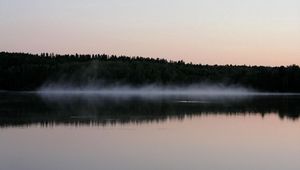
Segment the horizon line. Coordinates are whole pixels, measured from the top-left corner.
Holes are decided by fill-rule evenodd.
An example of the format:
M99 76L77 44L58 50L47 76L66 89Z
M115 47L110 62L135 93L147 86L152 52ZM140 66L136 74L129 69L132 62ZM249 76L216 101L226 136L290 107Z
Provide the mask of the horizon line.
M133 55L117 54L97 53L77 53L79 52L71 53L66 53L46 52L22 52L18 51L18 52L9 51L5 51L1 50L0 53L25 54L33 55L37 55L41 56L42 54L46 54L54 56L60 55L61 56L72 55L76 56L77 55L91 55L89 56L96 55L108 55L106 56L111 57L115 56L119 58L120 57L128 57L132 59L136 58L140 58L158 60L164 60L171 63L175 63L182 62L185 64L199 65L214 66L233 66L240 67L238 66L257 67L269 67L273 68L284 67L291 67L295 66L300 67L300 65L293 63L294 64L280 65L270 65L250 64L232 64L228 63L226 64L208 63L204 63L198 62L200 63L195 63L191 61L185 61L182 59L176 60L168 59L164 57L153 57L137 55Z

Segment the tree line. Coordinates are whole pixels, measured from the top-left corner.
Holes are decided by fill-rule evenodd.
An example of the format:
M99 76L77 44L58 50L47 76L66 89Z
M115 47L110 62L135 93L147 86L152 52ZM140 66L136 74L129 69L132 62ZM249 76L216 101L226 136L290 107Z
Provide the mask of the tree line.
M259 66L233 65L207 65L187 63L183 61L170 61L163 59L136 57L119 56L102 54L92 55L84 55L80 54L68 55L50 54L46 53L38 54L18 53L0 52L0 90L13 90L17 91L26 90L35 90L48 82L54 82L83 86L89 84L97 84L106 85L123 84L135 86L140 86L149 84L164 85L186 85L203 83L212 84L237 85L262 91L271 92L300 92L300 68L296 65L275 67Z

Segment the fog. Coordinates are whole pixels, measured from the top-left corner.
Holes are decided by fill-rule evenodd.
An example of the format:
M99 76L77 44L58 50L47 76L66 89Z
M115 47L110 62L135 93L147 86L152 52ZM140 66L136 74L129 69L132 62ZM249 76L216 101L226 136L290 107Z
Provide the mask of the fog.
M94 86L90 85L82 87L75 87L68 85L49 84L38 89L38 93L46 95L47 94L60 95L64 94L81 95L92 95L115 96L140 96L144 97L167 96L241 96L254 95L259 93L254 90L245 88L240 86L225 86L221 84L216 85L200 84L196 85L176 86L167 86L151 85L135 87L127 85L107 86Z

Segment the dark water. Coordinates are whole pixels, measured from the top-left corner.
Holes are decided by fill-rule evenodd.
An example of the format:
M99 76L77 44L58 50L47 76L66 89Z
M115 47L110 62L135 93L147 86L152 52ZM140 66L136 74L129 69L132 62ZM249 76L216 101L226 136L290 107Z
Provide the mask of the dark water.
M300 96L232 96L175 97L144 98L138 97L122 98L92 95L40 95L28 93L0 93L0 170L95 170L102 169L106 170L163 169L173 169L238 170L264 170L268 169L281 170L300 170L300 121Z

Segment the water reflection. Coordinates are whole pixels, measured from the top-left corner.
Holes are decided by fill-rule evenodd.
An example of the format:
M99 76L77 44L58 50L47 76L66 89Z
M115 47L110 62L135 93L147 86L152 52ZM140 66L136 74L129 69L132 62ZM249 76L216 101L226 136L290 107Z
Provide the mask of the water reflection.
M169 119L183 119L187 117L206 115L226 115L230 116L239 115L251 115L255 114L263 117L267 114L276 114L282 119L286 118L290 120L298 120L300 113L299 96L235 96L227 97L223 96L213 97L209 96L195 97L178 97L174 96L170 97L152 98L131 97L129 98L123 97L121 98L95 95L90 95L86 96L82 95L39 95L32 93L1 93L0 98L0 127L21 126L40 125L45 126L49 126L62 124L67 125L98 125L100 126L131 123L138 124L165 121Z

